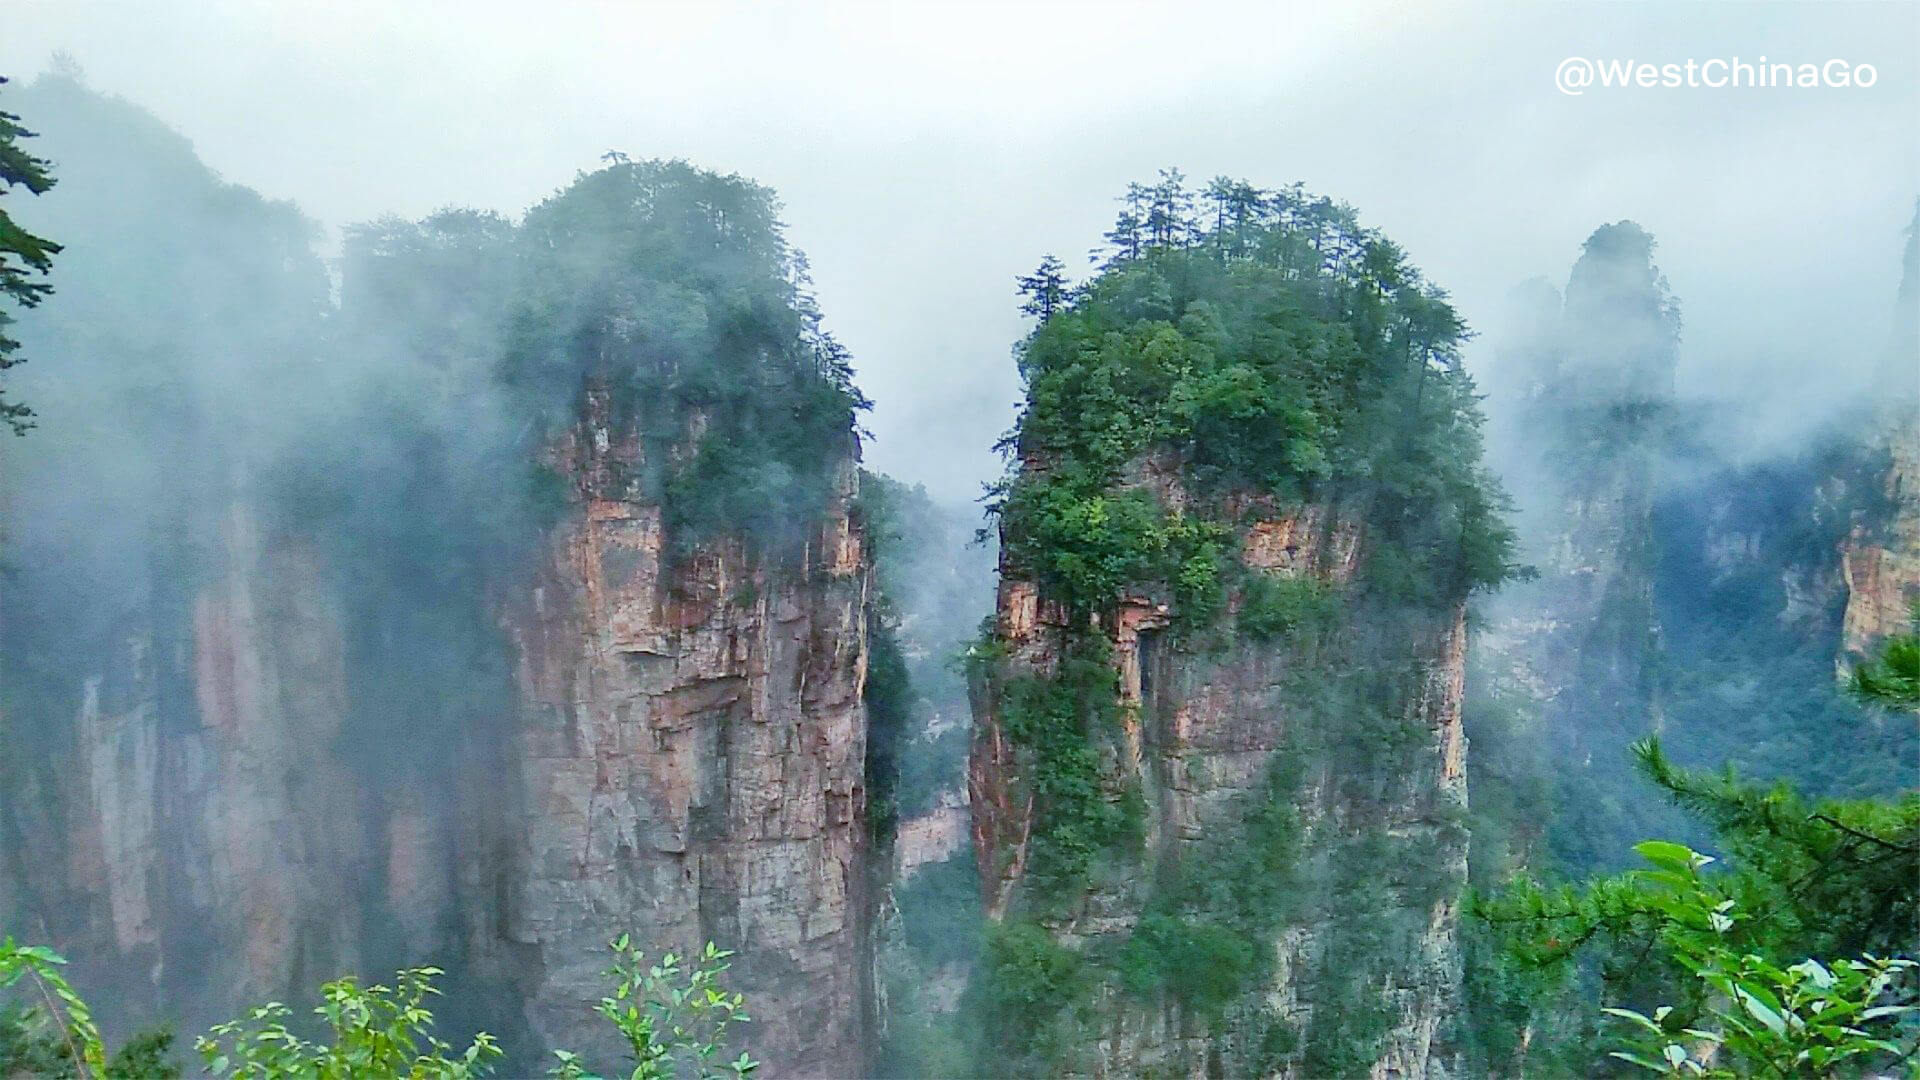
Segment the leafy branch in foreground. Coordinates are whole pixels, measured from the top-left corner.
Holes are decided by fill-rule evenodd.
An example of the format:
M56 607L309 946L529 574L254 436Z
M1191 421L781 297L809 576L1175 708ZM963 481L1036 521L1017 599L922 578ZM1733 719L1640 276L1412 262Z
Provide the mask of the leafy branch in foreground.
M1768 934L1782 945L1790 941L1807 953L1892 952L1912 945L1920 909L1920 807L1920 791L1892 800L1824 800L1812 804L1785 784L1762 785L1739 778L1730 767L1715 773L1685 769L1668 760L1659 741L1650 737L1632 746L1642 772L1675 802L1708 824L1758 896L1749 907L1756 921L1769 923Z
M653 966L624 933L611 943L617 961L605 973L616 981L613 995L602 999L596 1010L615 1025L628 1042L634 1064L629 1080L672 1080L684 1065L700 1078L748 1075L761 1065L744 1052L730 1062L724 1058L726 1030L732 1022L747 1022L744 996L724 990L717 980L731 966L725 961L734 954L709 942L690 968L680 955L668 952ZM560 1063L548 1075L563 1080L601 1080L582 1066L578 1054L556 1050Z
M194 1043L208 1075L235 1080L358 1080L369 1076L410 1080L470 1080L487 1075L503 1052L492 1035L480 1031L463 1051L434 1035L429 999L441 993L433 984L443 970L421 966L399 971L392 985L362 986L351 976L321 986L321 1003L312 1011L326 1029L325 1041L304 1040L287 1026L294 1012L281 1002L270 1002L213 1028ZM595 1009L615 1025L627 1042L634 1063L627 1080L671 1080L682 1076L743 1078L761 1066L746 1053L726 1059L726 1034L731 1023L748 1021L744 997L718 984L733 954L710 943L693 958L668 952L652 965L624 933L610 944L617 958L606 974L615 980L614 990ZM0 991L22 983L36 994L55 1036L32 1031L17 1012L0 1012L0 1076L30 1075L83 1080L171 1080L181 1071L164 1059L172 1037L163 1033L136 1036L110 1060L86 1002L58 973L67 960L46 947L17 945L10 937L0 941ZM548 1075L566 1080L600 1080L573 1051L555 1050L560 1062Z
M1650 841L1635 848L1655 869L1632 872L1649 905L1667 917L1661 938L1673 959L1704 986L1705 1013L1689 1022L1685 1012L1663 1004L1649 1016L1631 1009L1607 1008L1602 1011L1622 1023L1622 1047L1609 1055L1662 1075L1705 1077L1829 1075L1842 1064L1867 1065L1877 1058L1903 1058L1914 1051L1898 1043L1897 1019L1916 1009L1892 1001L1894 987L1918 966L1913 960L1868 956L1825 964L1812 958L1784 967L1734 945L1732 934L1747 914L1700 871L1713 860L1680 845Z
M352 976L322 985L322 1003L312 1011L323 1020L333 1039L330 1044L307 1043L285 1026L292 1010L277 1001L252 1009L244 1019L219 1024L195 1042L210 1075L245 1080L346 1080L369 1076L404 1077L408 1080L466 1080L486 1074L488 1060L502 1054L493 1037L482 1031L464 1051L450 1057L451 1045L431 1035L432 1014L425 1006L428 997L440 994L431 981L442 973L439 968L423 967L398 971L394 987L378 984L362 988Z
M66 964L66 959L44 947L17 944L10 936L0 941L0 991L25 981L43 1002L46 1017L59 1033L67 1056L82 1077L103 1077L107 1075L107 1060L100 1033L85 1002L60 974L58 969Z
M1669 760L1657 739L1633 744L1638 770L1671 800L1711 829L1727 861L1707 878L1728 925L1693 919L1712 930L1716 977L1759 985L1796 1010L1835 1021L1847 1001L1865 1010L1920 1005L1920 984L1895 976L1906 971L1912 953L1920 906L1920 790L1887 799L1812 800L1783 783L1755 783L1727 768L1714 772L1684 768ZM1637 1015L1668 1035L1695 1030L1740 1031L1714 1019L1718 1008L1743 1002L1704 977L1699 950L1680 946L1672 897L1650 889L1643 871L1596 879L1579 886L1549 887L1522 877L1492 896L1476 896L1471 908L1490 932L1495 959L1483 967L1482 999L1501 1012L1487 1026L1502 1049L1501 1060L1523 1070L1529 1060L1561 1060L1573 1070L1593 1070L1594 1033L1584 1018L1570 1021L1572 1030L1544 1039L1541 1025L1556 1026L1559 1014L1544 1013L1542 988L1621 1010L1609 1014L1651 1035ZM1871 700L1897 706L1904 683L1893 675L1916 668L1916 634L1890 639L1855 686ZM1659 1067L1689 1072L1727 1064L1689 1057L1688 1036L1661 1042L1646 1059ZM1833 1047L1800 1046L1812 1060L1846 1061L1866 1055L1826 1056ZM1677 845L1660 845L1666 858L1692 854ZM1852 957L1829 964L1802 960L1809 957ZM1847 1032L1837 1029L1807 1036L1832 1039ZM1912 1056L1916 1029L1909 1027L1905 1041Z

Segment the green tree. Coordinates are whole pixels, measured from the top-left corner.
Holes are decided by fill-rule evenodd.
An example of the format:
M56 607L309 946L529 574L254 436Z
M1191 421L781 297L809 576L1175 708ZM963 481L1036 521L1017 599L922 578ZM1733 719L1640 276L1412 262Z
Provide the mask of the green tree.
M24 983L44 1010L44 1018L56 1030L65 1061L82 1077L102 1077L106 1072L107 1060L100 1032L85 1001L60 974L59 969L67 962L60 955L44 947L17 944L10 936L0 941L0 991Z
M345 1080L373 1076L426 1080L467 1080L487 1074L487 1061L502 1054L491 1035L479 1033L464 1051L455 1052L450 1045L432 1034L433 1017L426 1005L429 997L439 994L432 981L443 972L438 968L424 967L398 971L394 985L375 984L363 987L351 976L321 986L321 1003L313 1011L329 1032L330 1042L308 1042L286 1027L292 1011L276 1001L252 1009L244 1018L217 1025L195 1042L209 1075L240 1080Z
M1022 313L1033 316L1044 322L1065 307L1071 294L1071 287L1066 277L1064 263L1056 256L1047 254L1032 274L1019 276L1016 280L1019 294L1026 298L1021 307Z
M724 990L718 982L733 954L709 942L690 966L688 958L669 952L652 965L624 933L610 944L617 958L606 974L615 981L613 993L600 1001L595 1010L614 1024L628 1044L633 1063L628 1080L668 1080L688 1074L704 1079L726 1076L743 1077L760 1067L745 1051L730 1061L725 1056L727 1030L732 1023L747 1021L744 996ZM601 1080L582 1065L579 1054L556 1050L560 1063L549 1075L564 1080Z
M34 274L44 277L52 266L52 258L62 247L17 225L4 208L0 208L0 295L22 309L34 307L52 291L50 285L33 278ZM30 194L41 195L56 183L49 170L51 163L27 152L18 141L36 134L20 125L20 116L0 109L0 194L10 193L16 187L24 187ZM0 305L0 373L25 361L17 352L21 343L7 334L6 329L16 318ZM15 434L23 434L32 427L32 410L22 403L9 401L0 386L0 421L10 425ZM0 86L9 80L0 76Z

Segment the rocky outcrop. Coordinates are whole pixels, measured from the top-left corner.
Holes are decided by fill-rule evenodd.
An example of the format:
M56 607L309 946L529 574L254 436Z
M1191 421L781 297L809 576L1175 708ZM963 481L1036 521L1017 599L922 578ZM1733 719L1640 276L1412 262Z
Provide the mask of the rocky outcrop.
M609 1042L590 1006L603 992L608 940L626 931L655 951L696 949L708 939L738 952L728 983L749 997L753 1019L740 1038L775 1076L850 1076L862 1069L860 972L867 844L864 760L865 607L870 573L862 538L848 515L855 480L850 457L834 508L793 565L748 553L738 542L714 542L676 560L665 545L660 506L621 496L606 465L640 454L638 437L612 429L597 411L560 452L585 501L553 534L535 584L507 608L528 712L516 735L524 809L510 825L513 848L503 931L518 948L530 1024L547 1045L587 1047Z
M907 881L923 866L946 861L965 847L969 839L970 817L962 791L942 791L932 808L921 814L901 820L895 840L895 881Z
M626 932L652 955L714 943L737 952L726 985L749 996L753 1020L731 1036L776 1075L852 1075L865 1061L862 955L869 925L865 683L871 560L854 515L854 391L843 351L820 331L799 260L779 238L771 192L676 163L621 163L581 179L517 226L491 214L458 212L349 230L334 289L298 209L221 181L159 120L58 77L41 80L34 103L67 174L46 202L48 231L70 246L58 295L20 321L45 426L0 468L0 736L0 931L65 952L113 1038L160 1018L185 1039L262 1001L309 1002L321 981L427 963L447 969L434 1013L450 1041L484 1028L502 1039L509 1076L544 1072L550 1046L612 1050L598 1002L612 938ZM669 544L663 488L696 500L748 472L763 480L747 512L714 513ZM733 448L743 430L779 446L725 457L728 479L641 471L641 442L680 466L703 438ZM748 550L747 515L780 541ZM618 384L629 412L612 420L607 384ZM730 394L712 425L696 405Z
M431 761L419 761L399 731L363 758L350 728L354 694L338 571L292 537L266 535L243 502L218 523L219 569L183 603L139 608L77 685L72 745L49 773L21 771L49 803L8 798L9 887L24 894L7 929L60 944L117 1020L168 1013L193 1031L253 1001L305 998L322 979L428 961L450 967L453 1010L507 1036L532 1069L540 1045L614 1050L591 1006L604 992L609 940L627 932L655 953L717 943L738 952L727 981L754 1003L738 1039L777 1076L853 1076L864 1061L859 953L867 930L863 680L869 563L849 510L854 480L850 458L837 505L793 564L750 554L735 540L702 545L676 562L665 549L659 505L605 496L604 457L638 447L588 423L573 444L582 499L546 540L544 565L500 609L517 664L521 703L504 702L493 730L465 732ZM34 863L62 851L61 866Z
M70 743L20 772L46 799L37 807L11 797L6 810L24 863L62 852L65 861L10 875L26 887L11 914L20 933L58 942L78 963L81 983L118 1007L114 1021L160 1015L195 1026L220 1018L240 1003L290 996L310 981L358 968L368 908L348 882L359 876L368 852L360 784L335 754L346 713L342 615L313 552L296 543L271 543L244 501L236 501L216 524L214 571L174 606L158 588L103 635L98 654L69 656L78 684Z
M1539 723L1560 781L1541 868L1577 874L1632 865L1631 845L1651 836L1709 842L1699 823L1665 800L1649 799L1628 746L1653 733L1681 760L1721 762L1822 795L1892 792L1911 785L1912 731L1882 723L1834 691L1834 668L1908 623L1911 598L1920 595L1920 439L1911 398L1913 332L1895 332L1908 357L1883 371L1884 401L1841 417L1805 438L1755 454L1739 400L1677 403L1673 391L1677 328L1645 234L1620 224L1596 231L1570 280L1564 304L1543 288L1505 357L1514 423L1505 454L1523 503L1529 555L1541 577L1497 596L1474 649L1488 696ZM1903 293L1906 310L1920 312L1911 284Z
M1920 602L1920 402L1910 396L1895 399L1882 413L1874 441L1886 450L1888 461L1882 484L1888 520L1861 523L1841 546L1841 574L1847 593L1840 646L1842 659L1868 653L1888 635L1906 631L1912 626L1914 605Z
M1849 591L1843 624L1842 654L1853 655L1869 650L1884 636L1910 628L1915 604L1920 602L1920 385L1915 384L1920 372L1920 205L1916 205L1915 217L1906 232L1901 282L1896 297L1890 341L1873 386L1882 401L1870 441L1887 452L1888 466L1882 480L1886 519L1856 530L1843 547L1843 574Z
M1460 728L1466 635L1463 608L1421 610L1369 601L1358 579L1368 555L1363 528L1332 505L1280 506L1260 500L1232 500L1241 568L1283 580L1315 582L1346 601L1330 625L1264 642L1239 633L1223 643L1179 634L1166 598L1149 592L1128 597L1101 625L1119 683L1121 728L1100 750L1102 791L1113 801L1137 797L1145 806L1140 853L1122 858L1062 909L1036 906L1025 881L1035 802L1030 761L1006 728L1002 690L1013 678L1050 672L1059 662L1066 614L1008 566L999 591L998 638L1009 651L1005 669L977 687L976 730L969 785L975 849L993 918L1037 918L1057 940L1084 958L1121 955L1151 912L1243 928L1265 957L1261 976L1217 1010L1103 983L1086 1005L1081 1052L1059 1067L1072 1075L1269 1076L1443 1076L1459 1066L1449 1042L1449 1020L1459 1011L1458 895L1465 878L1465 740ZM1175 871L1205 876L1207 864L1259 842L1247 836L1253 816L1277 810L1298 829L1275 911L1239 911L1188 901L1170 909L1160 879ZM1169 506L1188 505L1175 480L1135 477ZM1340 696L1364 682L1358 698Z

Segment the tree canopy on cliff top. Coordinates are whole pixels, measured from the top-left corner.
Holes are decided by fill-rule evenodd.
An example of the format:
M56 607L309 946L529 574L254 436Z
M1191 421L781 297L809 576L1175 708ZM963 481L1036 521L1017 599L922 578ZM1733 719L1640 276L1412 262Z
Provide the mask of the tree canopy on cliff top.
M1514 535L1502 520L1503 494L1481 465L1480 410L1459 350L1469 331L1440 288L1427 281L1390 239L1359 224L1353 209L1294 187L1271 190L1221 178L1195 193L1173 169L1152 185L1131 184L1093 280L1074 288L1052 256L1020 282L1027 311L1043 320L1017 351L1028 394L1019 424L1002 445L1019 458L993 493L1012 563L1073 609L1099 610L1130 582L1185 581L1199 600L1219 545L1118 488L1123 468L1151 452L1171 453L1195 492L1268 494L1282 501L1335 501L1362 514L1374 531L1379 583L1403 598L1440 602L1498 582L1513 572Z

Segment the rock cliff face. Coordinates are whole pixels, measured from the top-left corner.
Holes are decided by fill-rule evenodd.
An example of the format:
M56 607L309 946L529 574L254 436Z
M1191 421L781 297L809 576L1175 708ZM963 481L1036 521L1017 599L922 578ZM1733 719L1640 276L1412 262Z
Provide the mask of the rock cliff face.
M1891 504L1892 520L1876 523L1872 531L1863 528L1850 537L1841 550L1841 575L1846 587L1847 599L1842 627L1841 650L1846 656L1868 652L1884 637L1911 627L1913 605L1920 600L1920 413L1914 412L1914 399L1907 398L1901 411L1890 410L1879 433L1890 458L1883 489Z
M507 1074L543 1072L551 1046L606 1052L610 1033L590 1009L605 990L609 940L625 932L652 955L714 943L737 952L726 984L750 997L753 1022L733 1034L775 1076L853 1076L865 1065L870 911L865 703L871 558L857 520L853 393L842 352L819 332L765 190L682 166L625 164L590 175L523 226L465 211L350 231L337 307L298 210L222 182L152 116L50 77L32 102L69 177L48 197L45 231L70 245L58 294L19 323L37 362L20 385L45 427L0 460L0 932L59 949L115 1039L155 1019L190 1037L263 1001L308 1002L322 981L427 963L447 969L435 1014L449 1039L488 1029L508 1047ZM749 549L739 514L712 513L670 545L660 457L697 464L702 440L735 448L741 416L773 448L725 458L728 480L685 479L686 498L730 498L781 539ZM547 230L521 250L553 261L517 278L517 227ZM647 407L612 419L614 394ZM589 311L535 293L606 301ZM718 262L696 275L674 252Z
M861 1072L861 980L867 908L864 679L868 560L849 513L855 474L848 458L839 499L794 566L749 556L738 543L713 544L675 562L665 547L659 506L610 496L609 463L637 464L638 439L607 427L592 397L589 420L562 451L586 501L553 535L536 583L507 610L528 711L516 735L524 810L510 825L513 849L503 926L527 985L531 1026L549 1045L594 1046L608 1042L589 1006L601 995L608 940L628 930L653 949L695 949L709 939L739 952L730 982L750 998L754 1020L742 1038L774 1075L847 1076Z
M1122 955L1164 916L1243 927L1262 956L1260 978L1215 1006L1103 984L1085 1002L1080 1046L1061 1067L1075 1075L1207 1075L1429 1077L1458 1069L1449 1023L1459 1010L1458 895L1465 878L1465 742L1460 724L1465 650L1464 608L1416 611L1369 602L1356 580L1369 556L1363 528L1333 505L1281 506L1255 499L1240 507L1238 564L1251 572L1351 596L1338 615L1267 642L1241 632L1225 642L1182 638L1163 595L1130 595L1103 628L1121 695L1120 727L1099 751L1103 797L1144 805L1139 851L1094 874L1091 886L1062 908L1042 909L1026 880L1037 775L1007 726L1006 685L1058 667L1066 614L1011 571L1000 585L997 627L1008 653L1005 669L979 686L969 790L974 844L991 916L1037 916L1055 939L1080 956ZM1262 826L1286 820L1285 866L1224 865L1225 880L1169 902L1168 878L1207 878L1209 865L1270 841ZM1249 910L1229 898L1255 872L1285 881L1269 910ZM1177 480L1149 474L1140 480L1173 507L1185 503Z
M668 558L657 505L605 496L605 460L638 446L590 420L567 443L582 500L551 533L531 584L502 583L502 622L518 662L519 703L506 702L493 730L464 733L450 755L392 767L412 771L404 785L344 749L356 686L346 658L349 627L335 571L294 537L268 537L241 502L218 523L221 571L178 603L143 606L111 631L97 657L74 657L72 744L12 774L25 782L7 796L8 930L59 943L117 1020L166 1015L196 1029L250 1002L305 997L321 979L422 961L450 967L453 1014L504 1032L519 1045L613 1049L590 1005L603 993L608 941L626 931L656 953L715 941L738 952L729 981L755 1004L741 1041L777 1076L853 1076L863 1065L862 965L868 922L863 687L869 562L849 512L855 473L845 461L841 496L796 565L777 565L727 541ZM504 1000L473 1001L480 989L513 988ZM388 750L410 760L407 740L393 735Z
M1874 388L1883 399L1870 440L1885 449L1889 460L1882 485L1891 520L1871 523L1875 528L1858 530L1843 547L1842 573L1848 592L1841 647L1849 654L1868 650L1885 635L1909 628L1914 604L1920 602L1920 384L1920 265L1920 206L1907 232L1901 284L1897 293L1892 336Z
M5 809L12 847L5 871L18 887L7 922L16 933L55 941L77 961L82 982L114 1007L110 1021L166 1015L185 1025L208 1022L240 1002L288 996L315 980L358 969L381 902L357 886L388 829L405 827L385 811L336 753L346 712L343 614L313 552L296 542L268 538L244 502L234 502L216 524L217 572L173 598L162 581L96 639L97 652L65 656L71 678L70 742L42 731L33 760L17 762ZM396 897L396 906L432 923L438 914L414 897Z

